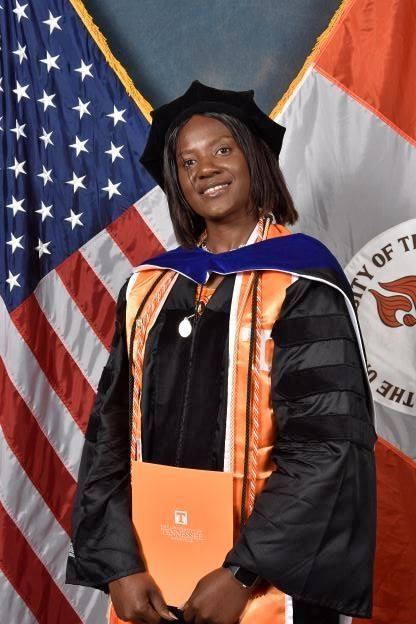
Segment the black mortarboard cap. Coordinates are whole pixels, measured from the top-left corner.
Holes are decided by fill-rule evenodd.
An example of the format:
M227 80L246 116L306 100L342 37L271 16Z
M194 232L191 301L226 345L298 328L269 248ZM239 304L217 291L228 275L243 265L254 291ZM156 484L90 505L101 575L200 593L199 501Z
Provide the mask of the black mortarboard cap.
M180 121L200 112L224 112L235 116L245 123L253 132L264 140L275 154L279 156L282 144L285 128L275 122L255 104L253 90L243 91L236 91L217 89L203 84L195 79L183 95L151 111L152 123L145 148L140 158L142 164L162 188L164 188L163 167L163 154L167 130L174 121Z

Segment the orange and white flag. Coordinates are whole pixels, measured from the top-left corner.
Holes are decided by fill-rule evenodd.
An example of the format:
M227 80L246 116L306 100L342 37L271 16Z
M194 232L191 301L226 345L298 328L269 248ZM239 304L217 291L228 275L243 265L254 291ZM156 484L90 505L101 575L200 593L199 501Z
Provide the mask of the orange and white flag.
M366 349L371 383L376 406L378 441L376 446L378 489L378 517L373 624L410 624L416 621L416 462L416 264L416 204L415 191L416 169L416 2L412 0L348 0L342 4L286 95L270 115L287 128L281 160L282 167L300 215L299 230L317 237L331 249L345 268L353 289Z

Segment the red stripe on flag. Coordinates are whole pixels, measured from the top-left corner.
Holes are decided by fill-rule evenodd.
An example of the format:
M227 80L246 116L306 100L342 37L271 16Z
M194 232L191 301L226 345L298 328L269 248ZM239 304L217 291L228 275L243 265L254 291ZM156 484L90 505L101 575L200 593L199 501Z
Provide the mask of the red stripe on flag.
M107 230L111 236L127 257L133 266L137 266L150 257L154 256L165 251L164 248L144 221L134 206L127 210L108 227Z
M379 437L376 446L377 504L377 538L375 562L374 595L373 617L367 624L409 624L415 621L416 605L416 577L415 573L416 559L415 527L416 509L416 463L387 441ZM364 620L354 619L354 624L360 624Z
M80 252L75 252L57 267L56 271L73 299L98 337L107 349L110 351L114 328L115 309L116 305L112 296Z
M332 34L316 61L316 68L377 114L397 131L413 142L416 138L416 109L414 105L414 95L416 91L416 16L414 0L402 0L395 2L388 0L359 0L353 3Z
M36 555L2 505L0 503L0 533L8 538L0 540L0 565L5 575L32 612L40 624L50 624L54 622L61 622L67 624L74 624L83 623L54 581L46 568ZM3 613L4 622L9 622L8 613Z
M12 383L0 358L0 394L2 398L2 410L0 410L0 422L7 442L26 473L64 530L69 534L70 528L71 503L76 490L76 482L66 468L42 431L33 415Z
M45 317L33 293L9 315L37 359L50 384L67 408L81 429L85 433L86 428L95 397L95 393L75 361L69 353Z

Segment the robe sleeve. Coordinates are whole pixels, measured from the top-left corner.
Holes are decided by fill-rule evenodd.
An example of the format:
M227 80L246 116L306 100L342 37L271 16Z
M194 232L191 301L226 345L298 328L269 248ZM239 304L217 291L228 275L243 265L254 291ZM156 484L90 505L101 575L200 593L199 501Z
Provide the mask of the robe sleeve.
M271 376L271 398L279 432L271 453L276 466L256 500L253 511L233 548L227 555L225 563L239 565L257 574L285 593L303 602L328 608L343 614L370 618L372 609L372 589L375 540L375 472L374 445L376 437L372 421L371 399L357 340L343 295L329 285L300 278L288 288L281 314L273 328L274 349Z
M67 563L66 582L96 588L108 593L108 583L124 576L143 571L145 567L139 552L131 520L131 504L128 384L128 357L125 328L126 282L120 291L117 303L115 330L109 357L100 379L94 405L89 420L81 459L77 489L72 516L72 542Z

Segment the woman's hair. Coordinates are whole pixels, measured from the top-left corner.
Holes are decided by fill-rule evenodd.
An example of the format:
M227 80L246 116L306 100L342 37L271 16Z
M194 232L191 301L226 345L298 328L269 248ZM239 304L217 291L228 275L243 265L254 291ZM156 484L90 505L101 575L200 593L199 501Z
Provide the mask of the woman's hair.
M263 139L254 134L245 123L235 117L225 113L207 112L201 114L218 120L228 128L244 153L250 173L250 197L255 210L259 210L258 216L272 212L277 222L283 225L294 223L299 218L280 168L278 158ZM182 246L190 248L195 247L205 227L205 220L193 211L184 196L179 184L176 157L177 143L179 131L190 118L174 123L168 128L164 151L164 172L165 188L170 214L176 238Z

